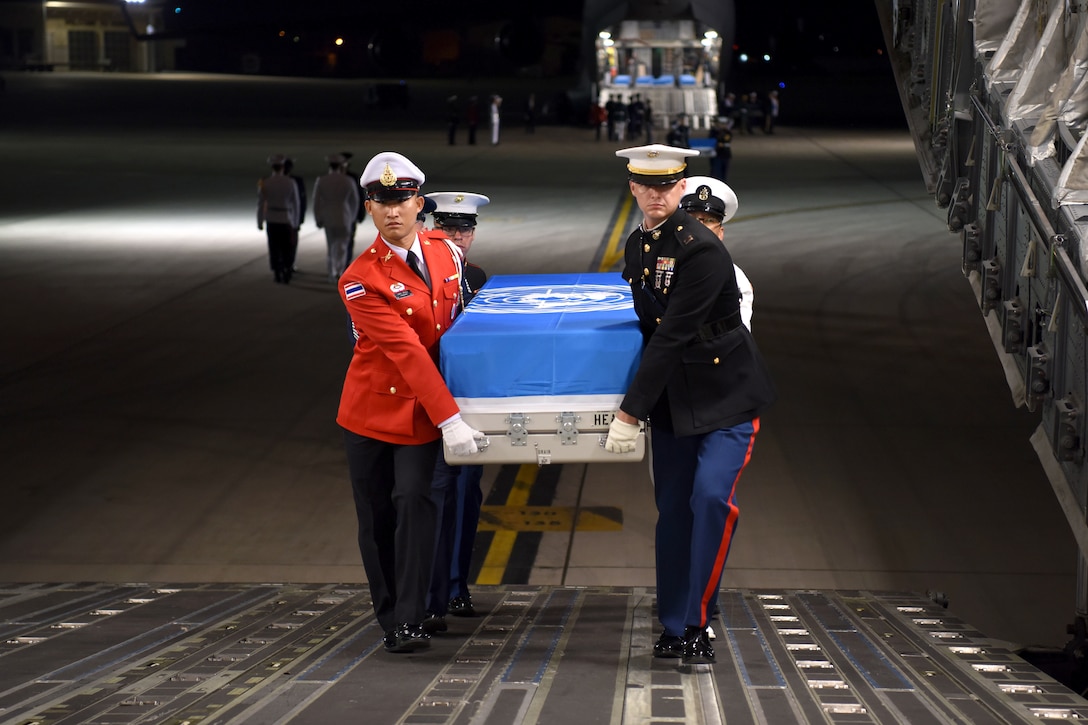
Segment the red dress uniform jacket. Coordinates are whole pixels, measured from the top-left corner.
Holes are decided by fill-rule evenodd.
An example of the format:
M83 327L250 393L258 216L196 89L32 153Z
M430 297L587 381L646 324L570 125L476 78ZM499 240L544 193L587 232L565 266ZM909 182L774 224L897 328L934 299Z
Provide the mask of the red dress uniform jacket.
M358 336L346 376L336 422L356 434L396 444L412 445L430 442L441 436L437 424L460 412L438 369L438 341L454 320L459 308L461 262L453 243L423 237L419 238L433 291L379 238L347 268L339 281L339 290Z

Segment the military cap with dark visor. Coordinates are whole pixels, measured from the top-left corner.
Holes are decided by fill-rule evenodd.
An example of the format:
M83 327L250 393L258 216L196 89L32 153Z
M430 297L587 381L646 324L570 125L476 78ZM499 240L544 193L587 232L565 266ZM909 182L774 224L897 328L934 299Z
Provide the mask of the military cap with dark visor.
M686 158L700 154L697 150L667 146L662 144L652 144L615 151L617 156L628 159L627 167L631 181L644 185L652 186L673 184L685 176L686 168Z
M723 200L713 195L708 185L701 185L692 193L688 194L681 198L680 208L689 212L704 212L720 217L725 217L725 204Z
M394 177L391 172L387 177L388 181L379 181L368 184L365 188L368 199L379 202L403 201L417 194L419 190L419 183L416 179Z
M468 192L432 192L425 197L437 203L433 215L436 224L443 227L453 227L467 229L474 228L477 224L478 207L488 204L490 200L487 196L481 194Z
M395 152L382 152L372 158L363 172L360 180L367 194L367 199L380 203L402 201L416 195L425 180L423 172L408 159L402 155Z
M716 178L704 176L693 176L687 178L686 194L680 199L679 208L689 213L706 213L718 217L723 223L730 220L736 214L739 204L736 194L728 185Z

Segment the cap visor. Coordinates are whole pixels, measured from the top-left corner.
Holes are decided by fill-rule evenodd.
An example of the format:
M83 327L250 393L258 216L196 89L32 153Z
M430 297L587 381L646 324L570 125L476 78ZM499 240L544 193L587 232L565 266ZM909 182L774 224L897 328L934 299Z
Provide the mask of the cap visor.
M657 174L644 174L633 172L629 172L629 179L637 183L648 186L666 185L674 183L685 177L682 170L675 173L661 175Z
M402 201L410 198L418 192L414 189L408 189L386 188L383 187L375 190L367 189L367 198L377 202L383 202Z
M700 200L697 196L691 195L683 198L680 203L679 208L688 212L701 212L713 214L720 217L724 217L724 209L709 200L705 201Z
M465 228L475 227L477 223L475 217L470 217L452 214L434 213L435 223L445 226Z

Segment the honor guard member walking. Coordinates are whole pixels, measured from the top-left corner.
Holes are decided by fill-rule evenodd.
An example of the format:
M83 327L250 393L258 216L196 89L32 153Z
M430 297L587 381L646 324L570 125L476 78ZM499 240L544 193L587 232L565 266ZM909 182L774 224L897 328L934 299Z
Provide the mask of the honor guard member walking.
M270 265L277 283L290 283L294 253L292 249L294 231L298 227L300 204L297 187L294 181L284 173L286 157L280 153L267 158L272 170L271 175L258 181L257 228L262 231L266 225Z
M292 276L296 270L295 259L296 261L299 239L299 234L301 226L304 222L307 208L307 196L305 186L305 182L302 176L293 173L294 167L294 161L289 157L285 159L284 168L284 174L290 178L296 185L299 198L299 212L296 225L293 231L290 253L290 259Z
M313 193L313 212L315 223L319 229L324 229L327 243L327 270L330 282L336 283L347 265L352 227L355 223L360 202L357 182L344 172L346 160L340 153L327 156L329 171L316 180Z
M355 180L358 194L360 202L356 218L353 222L351 227L348 245L347 260L348 264L355 259L354 246L356 233L358 225L365 220L366 216L364 201L365 194L361 184L360 177L353 170L351 166L351 161L354 155L351 151L343 151L340 155L344 157L345 161L343 171L346 175Z
M501 95L492 95L490 107L491 141L492 145L497 145L499 141L501 117L500 112L502 101Z
M438 369L438 342L460 309L460 253L450 242L421 238L414 225L425 200L417 193L426 176L411 161L398 153L383 152L370 159L361 178L367 194L366 208L379 232L375 241L343 272L338 289L350 316L357 337L344 385L336 422L344 428L348 463L358 523L358 542L377 619L385 632L384 647L390 652L405 652L429 646L429 636L422 627L433 559L437 521L431 489L436 460L443 442L457 455L475 454L481 434L465 423Z
M735 192L726 184L713 177L695 176L686 178L687 194L681 198L679 207L693 216L716 235L719 240L724 240L724 224L734 217L739 207L739 202ZM740 309L742 322L750 331L754 304L754 290L749 279L739 266L734 263L734 271L741 296Z
M436 465L433 492L439 511L438 539L425 627L432 631L445 631L447 627L444 618L446 614L464 617L477 616L468 587L472 556L483 498L481 485L483 465L448 466L440 456ZM467 257L474 239L479 207L489 203L489 197L471 192L435 192L426 195L426 200L435 204L433 214L436 232L451 240L460 250L464 258L464 273L462 277L462 296L465 305L486 282L487 276L483 269L468 262Z
M657 144L616 151L617 155L628 160L629 186L644 219L625 244L624 278L630 283L644 343L638 369L609 429L605 449L619 454L634 449L640 420L649 420L655 499L659 514L655 535L658 615L664 629L654 648L654 657L681 658L684 664L710 664L716 659L706 631L739 514L734 492L740 476L751 455L761 413L776 397L769 373L747 328L741 323L740 296L730 255L719 239L678 205L686 193L685 159L699 152Z

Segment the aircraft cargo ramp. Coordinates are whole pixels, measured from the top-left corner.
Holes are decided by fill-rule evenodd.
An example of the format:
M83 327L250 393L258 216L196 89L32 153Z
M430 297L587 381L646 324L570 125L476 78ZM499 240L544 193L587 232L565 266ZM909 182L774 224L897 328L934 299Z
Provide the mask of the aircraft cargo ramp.
M722 590L719 619L714 620L718 664L687 666L651 655L655 632L653 592L642 588L497 586L477 589L478 618L449 618L450 632L434 637L431 649L407 655L385 654L365 587L337 585L35 585L1 589L0 722L27 725L146 723L448 723L453 724L582 723L1009 723L1088 718L1088 703L993 641L948 614L937 602L908 592Z

